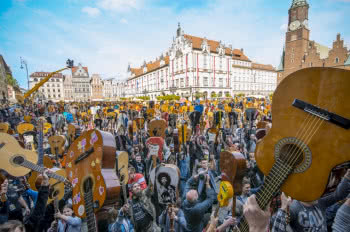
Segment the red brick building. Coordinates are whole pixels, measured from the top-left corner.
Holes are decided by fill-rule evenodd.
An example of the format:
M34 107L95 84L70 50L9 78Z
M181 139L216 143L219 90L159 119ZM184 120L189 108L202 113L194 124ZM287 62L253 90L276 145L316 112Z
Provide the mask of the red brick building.
M286 35L285 48L281 57L281 62L278 68L278 83L290 74L298 70L309 67L334 67L348 69L350 70L350 51L344 46L344 42L339 33L333 43L332 49L310 40L310 31L308 24L309 16L308 18L309 5L307 0L293 0L289 13L288 28Z

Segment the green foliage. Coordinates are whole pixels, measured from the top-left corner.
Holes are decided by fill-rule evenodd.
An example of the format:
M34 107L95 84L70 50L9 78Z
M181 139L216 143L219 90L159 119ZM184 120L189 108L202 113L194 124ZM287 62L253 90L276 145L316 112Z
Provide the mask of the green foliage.
M137 99L146 100L150 100L150 97L148 96L139 96L141 97L137 97Z
M242 97L246 95L244 93L240 93L235 95L238 97Z
M129 98L121 97L120 100L124 101L128 99Z
M228 98L231 97L231 94L227 92L226 94L225 92L225 96Z
M211 98L216 98L217 96L218 95L214 92L211 93Z
M19 88L19 86L17 80L15 78L14 79L12 75L8 74L7 75L7 83L12 86L18 88Z
M162 100L164 101L169 100L167 101L176 100L180 100L180 96L179 96L172 94L171 95L159 96L156 97L158 101L162 101Z

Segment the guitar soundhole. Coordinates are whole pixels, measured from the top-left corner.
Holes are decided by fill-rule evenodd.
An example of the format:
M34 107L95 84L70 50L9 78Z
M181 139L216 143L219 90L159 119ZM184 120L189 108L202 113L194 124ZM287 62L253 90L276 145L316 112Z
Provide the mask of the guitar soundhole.
M84 181L83 186L84 193L87 193L91 191L93 187L93 181L91 177L89 177Z
M286 163L290 165L295 167L301 164L303 160L303 152L300 148L300 147L295 144L285 144L281 149L279 158L284 161Z
M18 165L20 165L25 161L24 157L20 156L16 156L13 158L13 162Z

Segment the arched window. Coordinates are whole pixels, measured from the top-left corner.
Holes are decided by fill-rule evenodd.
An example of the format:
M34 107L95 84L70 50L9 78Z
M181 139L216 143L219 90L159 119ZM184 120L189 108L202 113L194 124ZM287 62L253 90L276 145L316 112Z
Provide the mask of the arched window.
M339 58L337 56L335 59L335 63L339 63Z

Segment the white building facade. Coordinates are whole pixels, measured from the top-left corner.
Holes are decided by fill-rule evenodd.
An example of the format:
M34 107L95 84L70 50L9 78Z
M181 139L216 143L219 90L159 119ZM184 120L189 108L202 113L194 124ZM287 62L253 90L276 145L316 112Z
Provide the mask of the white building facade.
M128 77L126 84L125 93L126 97L139 96L147 95L153 99L157 96L164 94L176 94L183 97L189 97L199 93L209 98L213 95L219 97L232 96L239 93L252 94L259 94L266 95L271 93L275 90L277 83L277 74L274 68L270 65L265 65L254 63L244 54L243 49L233 49L232 46L226 46L220 41L210 40L185 34L179 26L177 30L177 35L168 51L163 54L153 62L145 63L141 67L135 68L128 67Z
M73 96L73 100L76 101L83 101L81 102L89 101L91 97L91 86L90 79L87 67L83 67L79 62L79 65L75 67L72 68L72 78Z
M41 92L41 97L42 95L45 99L42 100L50 100L56 102L65 100L64 99L64 77L61 73L57 73L52 76L44 85L39 88L38 92ZM29 86L30 90L32 88L38 83L45 78L51 73L49 72L35 72L30 75Z

